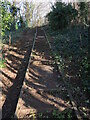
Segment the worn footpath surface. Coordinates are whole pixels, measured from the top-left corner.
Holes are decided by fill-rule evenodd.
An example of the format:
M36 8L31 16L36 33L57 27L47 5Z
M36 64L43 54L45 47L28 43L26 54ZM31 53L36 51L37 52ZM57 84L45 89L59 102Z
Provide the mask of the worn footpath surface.
M0 99L0 105L2 108L2 118L9 118L13 116L15 111L19 95L22 85L25 75L25 73L26 71L29 58L29 54L30 56L33 41L34 33L35 33L35 29L29 30L31 29L25 29L22 34L20 38L16 40L17 41L10 46L6 45L5 44L3 51L5 56L5 60L7 61L5 65L6 65L6 67L1 69L0 68L1 73L1 77L2 81L1 80L2 92L2 96L0 97L1 101Z
M19 118L29 118L36 117L36 114L39 113L43 113L45 114L46 112L49 113L53 110L56 109L60 111L62 111L68 108L72 109L71 108L71 106L68 102L69 99L68 96L66 89L61 79L61 82L60 80L60 76L54 64L52 63L54 63L53 59L51 55L51 51L47 42L46 38L45 38L43 30L42 30L39 28L38 27L36 40L34 48L32 55L32 58L30 62L29 69L26 74L25 77L24 83L22 88L17 106L16 112L15 115Z

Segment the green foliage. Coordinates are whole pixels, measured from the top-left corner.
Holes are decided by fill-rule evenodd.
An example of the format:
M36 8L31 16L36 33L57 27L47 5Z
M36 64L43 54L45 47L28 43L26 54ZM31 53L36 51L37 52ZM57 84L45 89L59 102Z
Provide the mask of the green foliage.
M65 3L58 2L57 1L53 7L52 5L52 11L49 13L48 13L47 17L49 22L49 26L50 25L52 29L57 29L55 30L60 29L67 27L69 24L70 26L71 21L75 19L75 18L78 14L77 10L73 8L70 4L66 5Z
M30 3L26 1L25 0L24 6L25 10L25 14L26 24L27 27L32 27L32 23L34 8L35 10L35 6L32 1L31 3L30 1Z
M15 26L16 30L18 30L18 26L17 22Z
M68 109L64 110L64 111L60 113L59 111L55 110L54 109L52 115L53 117L54 118L60 120L66 120L64 119L71 120L76 118L73 111L69 109Z
M2 43L8 43L10 33L11 35L11 39L13 39L13 37L15 35L17 37L17 32L15 31L18 31L19 28L24 28L25 26L25 24L24 24L22 16L20 14L20 9L15 6L14 3L12 6L11 3L5 0L6 1L2 2L0 1L1 19L0 23L1 29ZM17 15L17 11L19 14L20 15ZM13 36L13 33L15 34ZM16 32L16 33L15 33L13 32Z
M80 2L79 6L80 8L79 9L80 15L81 19L80 17L81 21L82 22L83 22L87 23L88 11L88 3L84 2Z
M4 60L0 60L0 68L5 68L6 67L5 64L6 61Z
M59 52L55 53L57 52L54 53L55 59L55 63L58 65L59 69L59 70L63 71L64 69L64 59L57 53Z
M82 60L81 63L81 75L83 79L84 89L87 93L88 92L89 95L90 93L90 84L89 73L88 72L90 67L88 58L87 57L86 55Z
M55 109L53 110L52 111L52 112L45 111L47 112L45 113L38 113L37 116L38 119L48 119L46 118L50 119L61 120L66 120L64 119L69 120L75 119L76 120L77 120L76 116L73 110L69 109L65 109L65 110L61 112Z
M69 75L69 71L72 71L72 75L75 76L79 77L82 82L82 89L85 90L85 94L87 91L87 96L90 92L90 87L89 72L88 74L89 69L90 65L89 67L88 54L88 29L86 26L84 29L84 27L80 25L74 26L72 26L66 29L55 31L48 30L49 35L53 37L54 37L54 41L53 44L54 48L54 52L56 52L56 59L59 63L60 64L60 68L61 72L62 70L66 71ZM62 68L63 66L63 69ZM74 68L76 69L73 69Z
M0 52L0 68L2 68L7 67L5 65L6 61L3 53L2 54L2 49Z
M25 26L25 22L23 20L22 16L20 14L20 20L21 28L24 28Z
M13 21L13 18L10 12L9 11L10 3L5 1L6 2L1 2L0 0L1 13L1 23L2 21L1 26L2 30L1 35L4 36L5 36L5 34L6 30L10 30L11 25Z
M10 8L10 13L11 11L13 18L17 13L18 8L14 5L13 4Z
M43 117L43 113L39 113L38 115L40 119L41 118Z

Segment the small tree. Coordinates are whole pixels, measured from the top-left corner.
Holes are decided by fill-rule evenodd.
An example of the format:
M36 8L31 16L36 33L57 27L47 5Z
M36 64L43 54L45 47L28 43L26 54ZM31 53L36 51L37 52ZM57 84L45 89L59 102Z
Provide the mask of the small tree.
M71 4L66 5L65 3L57 2L56 3L56 4L52 6L52 11L49 13L48 14L46 17L48 18L49 24L50 25L52 29L62 29L68 26L71 22L71 21L75 19L75 18L78 14L77 10L72 7Z
M32 23L34 10L35 6L33 3L34 2L29 2L25 1L24 3L25 15L26 23L28 27L32 27Z
M2 23L1 27L2 31L1 33L2 37L5 36L5 32L8 30L10 30L12 22L13 22L13 18L11 14L12 13L10 13L8 8L10 7L10 3L5 1L6 2L0 2L1 8L1 17Z

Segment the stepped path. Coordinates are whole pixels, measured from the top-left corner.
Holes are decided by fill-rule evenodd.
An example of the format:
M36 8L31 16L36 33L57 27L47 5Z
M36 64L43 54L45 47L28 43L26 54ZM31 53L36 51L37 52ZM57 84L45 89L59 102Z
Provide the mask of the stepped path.
M0 68L1 74L0 78L1 76L2 81L0 81L0 88L2 88L2 96L0 98L0 108L2 108L2 118L6 118L6 119L10 118L14 115L20 92L22 86L26 71L28 63L28 62L32 47L34 34L35 34L35 29L30 30L32 29L27 28L27 29L23 30L21 35L20 38L15 39L16 42L13 42L11 46L5 45L4 51L5 57L5 59L8 61L5 63L6 67L1 69Z
M43 113L50 112L55 109L57 109L60 111L62 111L71 106L68 103L68 99L66 99L67 92L63 83L61 79L60 81L60 76L56 69L55 65L53 64L54 62L53 58L51 55L51 51L49 47L48 43L45 37L43 30L40 29L42 28L38 28L37 31L37 36L36 36L34 49L33 49L31 58L29 66L25 76L24 83L22 87L22 88L18 102L15 115L19 118L30 118L36 114L41 112Z

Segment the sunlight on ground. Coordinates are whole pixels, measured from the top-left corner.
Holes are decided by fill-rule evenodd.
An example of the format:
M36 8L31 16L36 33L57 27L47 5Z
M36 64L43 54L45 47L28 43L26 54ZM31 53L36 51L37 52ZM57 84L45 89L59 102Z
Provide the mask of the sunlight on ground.
M12 71L7 68L6 70L5 68L5 74L2 70L3 80L6 76L6 80L7 78L8 77L12 79L14 79L16 76L16 74L12 72ZM4 69L3 68L3 70L4 70ZM10 76L8 76L8 75L9 75Z
M52 95L46 94L48 93L44 94L48 97L46 98L44 97L42 93L41 94L37 93L37 90L33 88L29 89L31 88L28 88L28 86L24 86L25 92L27 93L28 92L30 96L28 96L28 98L29 100L31 96L31 99L34 98L38 100L42 103L42 102L48 105L52 105L53 107L53 105L60 111L64 111L66 107L70 108L70 106L68 104L64 103L65 102L61 99L57 97L55 97ZM30 115L30 111L33 110L34 113L37 113L39 111L33 107L32 108L32 104L30 107L30 103L27 107L25 101L24 102L23 98L19 98L19 103L17 109L18 112L17 115L20 114L24 113L23 114L23 115L27 113L28 114ZM22 107L24 108L20 108L20 106ZM25 93L20 93L23 94ZM47 110L49 110L48 108ZM38 105L38 102L37 103ZM42 108L41 109L42 111ZM20 118L20 115L19 116Z
M10 55L14 55L15 57L22 58L23 60L24 56L25 55L21 55L13 51L10 51L9 53Z

